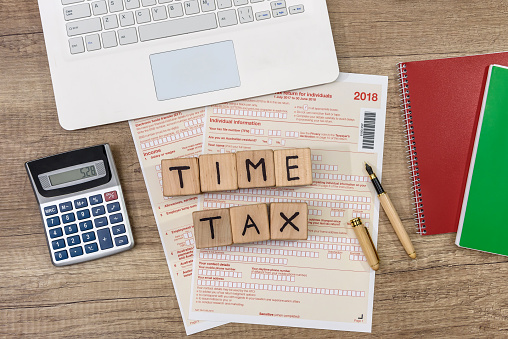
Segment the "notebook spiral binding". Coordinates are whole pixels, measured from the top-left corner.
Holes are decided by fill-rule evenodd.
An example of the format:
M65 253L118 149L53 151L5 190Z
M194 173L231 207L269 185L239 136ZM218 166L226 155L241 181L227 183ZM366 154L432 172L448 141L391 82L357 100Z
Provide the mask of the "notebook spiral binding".
M406 148L408 167L412 183L412 193L414 196L414 208L413 206L415 223L418 234L426 234L423 202L421 191L418 164L417 153L414 134L413 119L411 108L410 94L407 74L406 63L398 63L398 74L400 87L399 89L399 93L401 103L400 105L406 132L406 137L407 143Z

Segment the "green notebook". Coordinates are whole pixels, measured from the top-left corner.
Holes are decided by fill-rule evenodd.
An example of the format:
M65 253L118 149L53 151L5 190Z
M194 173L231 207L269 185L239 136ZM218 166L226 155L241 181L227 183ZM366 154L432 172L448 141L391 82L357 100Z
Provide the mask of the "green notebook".
M456 240L457 246L503 255L508 255L508 217L506 206L508 195L508 68L503 66L491 65L489 71L472 155L466 189L463 201L460 220Z

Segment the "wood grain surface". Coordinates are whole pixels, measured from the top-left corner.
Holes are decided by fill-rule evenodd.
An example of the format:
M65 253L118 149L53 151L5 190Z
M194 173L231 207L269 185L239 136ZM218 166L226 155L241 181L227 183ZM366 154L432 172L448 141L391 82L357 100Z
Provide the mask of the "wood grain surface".
M186 337L166 262L127 122L70 132L62 129L58 123L37 1L0 0L0 150L0 337L167 337ZM389 81L383 183L410 234L418 254L418 260L409 260L393 231L385 214L381 212L378 248L382 266L376 275L372 334L378 337L442 337L451 338L508 337L508 258L462 249L454 245L455 234L420 237L414 233L409 178L406 167L403 126L400 115L396 73L396 62L476 54L508 50L508 3L504 1L423 0L419 1L385 0L327 0L341 72L389 75ZM137 244L133 250L100 260L68 267L56 268L51 264L37 204L24 168L25 161L67 150L107 142L112 146ZM225 337L260 338L352 338L370 335L346 332L240 324L228 324L192 336L198 338ZM502 201L499 214L493 218L504 218Z

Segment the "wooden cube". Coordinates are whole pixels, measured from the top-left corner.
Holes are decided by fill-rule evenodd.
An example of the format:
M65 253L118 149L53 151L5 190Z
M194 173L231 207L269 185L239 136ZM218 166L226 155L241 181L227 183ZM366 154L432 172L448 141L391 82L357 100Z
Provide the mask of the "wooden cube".
M229 209L215 209L211 210L196 211L192 213L194 228L194 232L196 248L200 249L201 248L225 246L233 244L230 219L230 213Z
M201 193L199 175L199 166L197 158L177 158L175 159L166 159L161 161L161 165L163 184L163 196L169 196L192 195Z
M236 153L238 177L238 188L271 187L275 186L275 172L273 150L256 150L254 151L241 151Z
M271 239L280 240L306 240L308 236L308 208L307 203L270 203L270 229Z
M256 204L252 205L248 205L235 207L230 207L230 214L233 239L233 243L244 243L269 240L270 238L270 228L268 214L268 209L266 204Z
M308 185L312 185L312 172L311 153L310 148L304 148L300 149L291 149L275 150L274 154L276 185L278 187L293 186Z
M232 190L238 189L236 161L236 155L233 153L224 153L222 154L208 154L199 156L199 164L201 184L201 188L202 192L210 192Z

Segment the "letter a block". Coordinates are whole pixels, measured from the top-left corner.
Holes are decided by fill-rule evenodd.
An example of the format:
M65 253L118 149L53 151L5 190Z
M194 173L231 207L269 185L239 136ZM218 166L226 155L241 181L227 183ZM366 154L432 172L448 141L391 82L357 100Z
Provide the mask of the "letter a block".
M166 159L161 161L162 176L163 182L163 196L169 196L192 195L201 193L200 188L199 171L198 158L178 158L176 159Z
M201 248L225 246L233 244L232 238L230 218L230 213L229 209L216 209L212 210L195 211L192 215L193 219L195 240L196 248L200 249Z
M270 229L267 205L265 204L256 204L254 205L249 205L234 207L230 207L230 214L232 230L233 240L234 243L244 243L270 240Z
M257 150L255 151L241 151L236 153L238 176L238 188L271 187L275 186L275 172L273 150Z
M202 192L210 192L230 190L234 190L238 189L237 174L236 161L236 157L234 153L225 153L221 154L215 154L201 155L199 158L199 166Z
M306 240L308 236L308 210L307 203L270 203L270 227L271 239L280 240Z
M312 185L312 172L311 153L310 148L302 148L300 149L291 149L275 150L274 155L276 182L277 187L291 186Z

